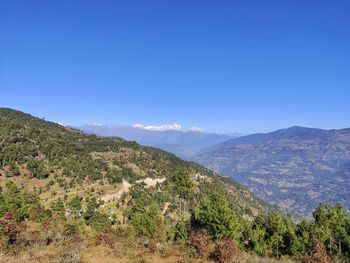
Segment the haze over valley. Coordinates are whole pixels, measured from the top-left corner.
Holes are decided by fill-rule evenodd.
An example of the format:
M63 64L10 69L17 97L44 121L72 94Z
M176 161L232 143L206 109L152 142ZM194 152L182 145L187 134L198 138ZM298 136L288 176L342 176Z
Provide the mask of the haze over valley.
M236 180L251 189L255 194L271 204L276 204L281 207L289 209L302 215L310 217L313 210L320 202L342 203L350 209L350 129L327 130L299 127L292 127L273 132L262 134L254 134L229 140L204 150L192 157L194 161L220 173L231 176Z
M86 124L81 126L74 127L84 132L101 136L114 136L121 137L127 140L136 141L141 144L157 147L175 154L183 158L189 159L192 156L201 150L232 138L240 136L242 134L236 133L232 133L229 135L225 134L211 133L205 132L199 128L192 128L188 130L184 130L180 125L176 124L171 125L151 126L135 125L131 126L121 125Z

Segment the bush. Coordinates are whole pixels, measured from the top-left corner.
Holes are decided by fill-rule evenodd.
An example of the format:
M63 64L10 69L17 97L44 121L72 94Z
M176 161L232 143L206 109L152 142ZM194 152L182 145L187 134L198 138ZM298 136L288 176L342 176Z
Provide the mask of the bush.
M79 248L74 246L70 246L68 245L61 249L61 250L58 256L58 262L63 263L80 263L81 261L80 257Z
M202 258L208 258L209 256L213 251L213 245L211 242L209 234L204 230L192 230L189 235L189 240L190 246L194 247L195 250L197 255L198 256Z
M78 195L77 195L71 199L68 203L67 206L74 211L79 210L77 209L81 209L81 203L83 198Z
M313 243L312 248L308 256L307 254L303 259L303 263L331 263L333 262L331 258L327 253L324 248L321 242L317 239L313 239Z
M7 176L8 177L12 177L21 175L20 174L20 173L19 169L17 165L13 163L12 162L8 169Z
M69 224L69 223L64 226L64 235L67 237L72 237L74 235L78 234L79 230L77 225L73 224Z
M177 222L174 228L174 230L173 239L176 241L183 241L187 240L188 236L189 229L190 227L190 223L186 221L179 221L181 222Z
M35 212L39 214L44 211L43 206L40 204L38 196L32 193L25 191L21 191L16 184L12 181L7 181L5 189L0 191L0 218L8 212L13 212L16 222L20 222L26 219L30 216L29 212ZM45 215L43 213L40 217Z
M94 211L92 215L87 222L87 224L91 226L95 231L102 231L109 227L111 224L111 222L108 216L108 215L105 214L97 211Z
M13 254L17 254L18 251L21 247L21 240L19 239L20 233L24 231L27 227L27 226L24 222L18 223L16 222L14 213L10 212L7 212L2 220L0 220L0 249L5 250L3 251L9 253Z
M44 167L43 163L38 161L34 159L30 159L27 163L27 168L32 175L34 177L40 179L47 178L49 175L49 173L45 167Z
M154 254L157 250L157 243L153 242L150 242L147 246L148 249L150 253Z
M104 229L106 230L102 232L97 234L96 238L95 245L106 245L110 247L110 248L114 248L116 241L115 235L111 232L111 229Z
M217 245L214 253L214 257L217 262L222 263L232 262L235 258L237 258L241 256L241 253L237 246L230 240L226 239L224 240L223 240L218 244Z

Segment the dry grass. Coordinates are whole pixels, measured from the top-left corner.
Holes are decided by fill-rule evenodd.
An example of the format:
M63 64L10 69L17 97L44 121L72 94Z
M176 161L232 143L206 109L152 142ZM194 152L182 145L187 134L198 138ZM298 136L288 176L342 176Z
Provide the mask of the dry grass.
M50 246L42 247L39 249L35 249L19 255L15 257L0 256L0 263L30 263L34 262L43 263L76 263L80 262L85 263L112 263L116 262L121 263L133 263L150 262L159 263L164 262L175 263L179 262L204 263L208 263L209 261L198 259L190 259L182 252L173 249L169 249L169 254L165 255L159 252L153 253L150 252L145 249L136 249L132 248L126 251L126 255L116 256L113 249L102 246L86 247L78 249L73 246L69 247L65 246L61 246L49 245Z

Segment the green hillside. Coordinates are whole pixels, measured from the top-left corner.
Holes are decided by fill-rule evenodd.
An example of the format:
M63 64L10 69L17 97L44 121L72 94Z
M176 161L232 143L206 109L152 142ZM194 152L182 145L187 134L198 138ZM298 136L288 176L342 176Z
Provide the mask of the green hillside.
M314 221L304 221L297 225L284 215L267 205L244 188L229 178L221 176L192 162L184 161L169 153L118 138L103 138L85 134L32 116L18 111L2 108L0 112L0 262L13 262L16 258L22 262L226 262L246 262L280 260L288 262L313 260L320 255L327 259L341 260L350 258L350 216L342 206L319 206L314 213Z
M123 180L132 183L147 178L168 178L180 169L185 169L193 176L202 177L204 182L208 182L228 195L233 206L250 216L265 212L268 207L244 188L228 178L221 177L207 169L190 162L184 161L171 154L155 148L145 147L133 142L126 141L120 138L104 138L85 134L62 126L58 124L46 121L21 112L10 109L0 108L0 171L1 177L0 181L3 185L10 178L16 181L25 188L35 189L45 201L55 198L64 194L71 195L93 186L97 189L105 190L105 194L114 193Z

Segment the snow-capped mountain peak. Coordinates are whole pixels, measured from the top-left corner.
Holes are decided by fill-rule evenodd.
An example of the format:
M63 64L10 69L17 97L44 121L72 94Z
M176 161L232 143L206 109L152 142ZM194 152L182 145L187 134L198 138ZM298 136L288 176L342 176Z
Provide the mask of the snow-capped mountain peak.
M183 130L182 126L176 123L172 124L165 124L157 126L155 125L147 125L147 126L140 124L134 124L133 127L136 128L152 131L161 131L174 130L179 131Z

